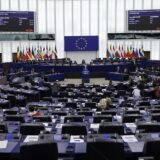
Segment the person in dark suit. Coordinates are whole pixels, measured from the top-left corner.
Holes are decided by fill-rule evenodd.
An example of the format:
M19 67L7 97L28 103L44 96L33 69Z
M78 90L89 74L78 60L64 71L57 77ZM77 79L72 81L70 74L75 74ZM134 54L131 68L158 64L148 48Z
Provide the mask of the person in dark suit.
M123 100L119 105L119 107L126 107L128 102L128 96L124 96Z
M82 63L82 64L86 64L85 60L83 58Z

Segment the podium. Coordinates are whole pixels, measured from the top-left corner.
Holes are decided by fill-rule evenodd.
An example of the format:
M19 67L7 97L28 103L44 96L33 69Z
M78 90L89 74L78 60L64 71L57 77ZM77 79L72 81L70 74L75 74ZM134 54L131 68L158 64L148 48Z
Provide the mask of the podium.
M86 83L90 83L90 73L87 67L87 65L85 65L83 70L82 71L82 84Z

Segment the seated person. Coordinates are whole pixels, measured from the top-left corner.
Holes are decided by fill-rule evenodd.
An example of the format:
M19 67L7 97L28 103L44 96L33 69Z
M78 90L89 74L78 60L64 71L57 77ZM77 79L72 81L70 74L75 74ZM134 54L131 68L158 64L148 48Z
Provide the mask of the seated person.
M156 70L159 71L160 71L160 66L158 66Z
M31 105L28 109L29 113L27 113L31 116L40 116L42 114L38 111L36 111L36 109L32 106Z
M135 85L133 92L132 93L134 98L137 99L141 98L141 93L140 89L136 86Z
M60 86L57 82L59 81L57 79L56 82L53 83L52 88L52 93L54 94L59 92L60 90Z
M120 65L119 67L118 65L117 70L116 72L119 73L121 72Z
M10 73L14 73L14 71L12 67L10 70Z
M137 73L139 72L139 68L137 66L135 69L136 74Z
M91 90L92 95L93 94L96 94L96 88L93 87Z
M82 64L86 64L85 60L83 58L82 63Z
M103 109L107 109L111 103L111 98L102 98L99 102L99 106L98 104L99 108Z
M131 86L135 85L134 84L134 81L130 76L129 78L128 85Z
M21 83L21 86L27 89L27 88L31 88L32 86L31 82L28 80L24 83Z
M144 69L142 68L140 68L139 72L144 73Z
M107 88L108 90L112 88L113 86L112 80L109 80L109 83Z
M33 80L34 84L39 85L37 86L42 87L44 83L44 79L43 79L40 77L35 77Z
M138 87L140 90L144 90L145 86L145 82L142 80L143 81L139 81L138 86Z
M77 61L72 62L75 64L77 64Z
M160 86L156 85L153 90L153 94L154 98L159 99L160 97Z
M51 71L53 73L55 73L55 71L53 67Z
M154 72L155 70L156 69L152 66L151 70Z
M124 96L122 101L120 102L119 107L126 107L126 106L128 102L128 96Z
M18 69L18 72L23 72L23 68L22 67Z
M31 69L31 74L34 74L35 70L34 72L34 68Z
M129 72L127 68L125 68L124 71L125 74L128 74Z

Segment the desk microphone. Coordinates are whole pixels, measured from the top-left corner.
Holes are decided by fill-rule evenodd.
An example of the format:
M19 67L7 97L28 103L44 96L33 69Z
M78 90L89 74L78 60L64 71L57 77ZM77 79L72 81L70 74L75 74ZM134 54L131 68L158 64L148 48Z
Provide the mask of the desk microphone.
M141 140L142 136L141 133L140 135L139 133L138 138L140 138Z
M44 139L44 135L40 135L40 139Z

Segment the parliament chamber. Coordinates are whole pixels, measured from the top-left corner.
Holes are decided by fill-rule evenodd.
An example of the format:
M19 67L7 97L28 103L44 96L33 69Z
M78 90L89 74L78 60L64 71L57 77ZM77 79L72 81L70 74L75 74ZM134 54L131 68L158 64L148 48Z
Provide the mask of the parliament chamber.
M160 160L160 23L160 0L0 0L0 160Z
M1 65L1 77L5 77L5 82L1 82L0 89L0 157L7 159L35 159L35 157L41 159L41 157L49 159L82 159L86 160L97 159L101 160L106 159L115 160L120 159L124 160L137 159L141 157L147 157L151 159L159 160L159 154L160 134L160 88L158 87L160 83L160 61L137 60L135 63L121 61L118 63L114 61L103 64L97 64L96 60L91 64L86 65L82 64L76 65L71 63L67 64L67 60L63 60L63 64L58 65L53 62L48 61L42 62L25 62L7 63ZM110 75L109 80L106 80L106 83L98 84L87 83L82 80L80 84L64 84L67 74L76 70L82 78L83 69L89 70L90 75L98 72L99 67L104 79L106 74ZM110 103L104 107L100 101L108 98L112 99ZM134 92L135 89L139 89L141 93L138 97ZM124 74L128 76L128 79L121 80ZM56 62L58 63L62 61L57 59ZM117 67L120 71L115 71Z

